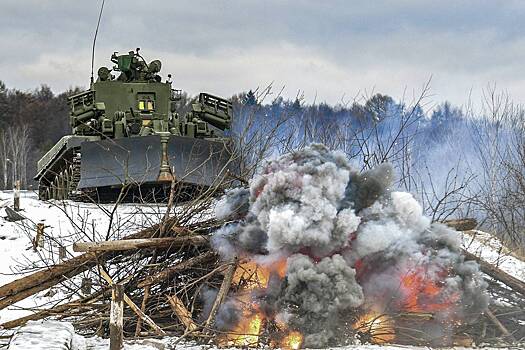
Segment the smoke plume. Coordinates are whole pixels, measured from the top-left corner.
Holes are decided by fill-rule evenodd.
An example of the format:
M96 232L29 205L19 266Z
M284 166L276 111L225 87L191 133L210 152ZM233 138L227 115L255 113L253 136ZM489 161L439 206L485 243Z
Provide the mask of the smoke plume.
M344 153L328 150L324 145L314 144L304 149L287 154L267 163L259 174L250 181L249 189L236 189L229 192L219 202L216 209L217 216L237 220L216 231L211 243L226 261L235 256L258 265L267 275L265 282L252 291L251 304L268 321L274 322L282 329L297 331L304 335L304 347L321 347L345 343L348 332L335 332L336 329L344 328L360 315L369 311L390 315L405 312L425 312L433 314L433 320L427 323L429 342L442 341L453 324L473 321L487 306L486 286L475 263L465 261L460 252L457 232L439 224L434 224L424 215L421 207L409 193L392 191L394 173L391 165L383 164L369 171L361 173L353 169ZM229 315L235 308L231 303L224 307ZM230 316L220 324L229 324L237 318Z

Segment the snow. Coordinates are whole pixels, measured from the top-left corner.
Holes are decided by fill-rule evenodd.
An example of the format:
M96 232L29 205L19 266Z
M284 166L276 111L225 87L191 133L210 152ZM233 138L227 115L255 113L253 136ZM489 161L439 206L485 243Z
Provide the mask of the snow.
M109 347L109 340L96 337L85 338L74 333L73 327L69 322L49 321L31 321L25 326L20 328L15 334L9 346L9 350L38 350L42 349L51 350L107 350ZM172 338L166 337L162 339L147 339L124 341L124 350L166 350L170 349L177 350L219 350L216 347L204 345L197 345L196 343L188 341L179 343L177 338ZM402 346L388 345L349 345L349 346L329 348L336 350L355 350L359 349L368 350L373 350L428 349L428 347ZM467 348L459 347L441 348L442 349L467 350ZM483 349L490 350L496 348L485 348Z
M509 274L525 282L525 261L513 256L509 250L505 248L499 239L489 233L477 230L462 232L462 244L465 249L471 253L476 255L486 261L498 267Z
M66 322L50 321L30 321L27 325L18 330L10 344L8 349L15 350L37 350L41 349L52 350L107 350L109 347L109 340L96 337L85 338L81 336L74 334L72 325ZM215 346L199 345L193 342L178 342L178 338L171 338L167 337L162 339L147 339L124 341L124 350L166 350L170 349L177 350L219 350ZM398 350L402 349L409 350L428 349L428 347L402 346L387 345L349 345L349 346L329 348L335 350ZM441 348L442 349L467 350L467 348L459 347ZM494 350L497 348L483 348L487 350Z
M21 222L13 223L0 218L0 286L33 271L20 271L22 266L28 266L32 262L41 267L40 256L53 262L58 260L59 239L65 246L68 256L73 256L72 245L78 239L86 241L94 237L79 236L79 232L108 232L117 238L136 231L145 225L158 223L166 207L162 204L155 205L125 204L118 206L111 221L112 204L98 205L86 203L77 203L56 201L46 202L39 201L35 192L21 191L21 212L27 219ZM36 321L28 324L29 329L21 328L13 338L10 349L45 349L100 350L108 348L108 340L95 337L85 338L72 332L72 327L69 323L53 321ZM461 235L464 248L490 262L495 263L503 270L525 282L525 262L509 254L502 254L506 251L499 240L487 233L479 231L472 231ZM46 303L56 303L65 297L58 287L54 293L43 292L19 302L12 306L0 311L0 323L15 319L31 313L30 309ZM176 344L177 338L149 339L125 342L125 350L143 350L174 349L194 350L215 349L210 346L186 342ZM353 345L332 349L349 350L355 349L376 350L427 349L420 347L385 345ZM32 246L32 240L35 234L35 225L41 222L46 224L44 246L34 253ZM12 206L13 191L0 191L0 216L4 215L2 207ZM23 334L40 333L40 336L33 334L25 344L22 340ZM39 344L48 340L52 342L43 347ZM61 344L70 344L71 348L59 346ZM460 350L465 348L457 347L452 349Z
M76 203L68 201L57 201L45 202L39 201L36 193L28 191L21 191L21 214L28 219L17 222L9 222L4 218L0 218L0 286L8 283L33 271L19 271L28 266L43 267L40 257L47 261L58 261L59 246L64 244L69 258L79 254L72 251L72 244L78 240L87 241L94 238L86 236L80 232L108 232L113 204L98 205L89 203ZM165 209L165 205L121 204L116 210L112 220L110 232L113 238L119 238L137 230L146 225L158 223ZM60 288L55 288L51 294L44 291L0 311L0 324L32 313L27 309L36 307L46 303L55 303L65 297ZM32 245L37 223L45 223L44 247L38 249L37 253L33 251ZM3 207L12 205L13 191L0 191L0 216L6 216Z
M74 329L71 324L66 322L50 321L41 322L37 321L29 321L26 326L20 328L14 335L9 345L9 349L14 350L38 350L42 349L57 350L72 350L74 334Z

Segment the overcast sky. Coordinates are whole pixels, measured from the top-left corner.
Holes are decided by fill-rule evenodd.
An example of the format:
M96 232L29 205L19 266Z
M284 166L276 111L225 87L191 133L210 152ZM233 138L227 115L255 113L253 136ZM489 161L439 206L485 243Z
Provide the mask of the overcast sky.
M381 92L397 98L419 92L426 81L432 76L432 100L436 102L447 100L459 105L467 103L471 90L473 102L480 101L482 89L495 83L499 89L508 91L516 102L523 102L525 94L525 1L446 0L338 1L213 0L208 1L152 0L148 1L106 0L96 51L95 70L101 65L112 66L108 58L114 50L124 53L139 46L147 60L160 59L163 64L162 74L172 73L176 87L193 94L204 91L226 96L273 82L278 89L285 85L284 94L290 97L303 90L307 102L322 101L337 103L343 98L347 100L359 93ZM71 86L87 86L89 81L91 46L100 4L97 0L1 0L2 19L0 23L0 77L8 86L26 90L46 83L57 93Z

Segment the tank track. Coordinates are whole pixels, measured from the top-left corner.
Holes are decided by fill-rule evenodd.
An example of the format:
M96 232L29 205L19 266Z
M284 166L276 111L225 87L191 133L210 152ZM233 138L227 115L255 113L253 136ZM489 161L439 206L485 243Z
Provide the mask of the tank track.
M80 149L74 149L72 159L66 160L64 166L57 172L53 174L52 179L48 179L47 183L39 183L39 198L43 200L48 200L53 199L60 200L89 201L90 197L91 191L78 190L77 187L80 181L81 173L81 156Z
M70 167L71 170L70 175L70 181L67 189L68 199L75 201L82 201L82 195L81 191L77 190L78 183L80 182L81 170L81 153L75 150Z

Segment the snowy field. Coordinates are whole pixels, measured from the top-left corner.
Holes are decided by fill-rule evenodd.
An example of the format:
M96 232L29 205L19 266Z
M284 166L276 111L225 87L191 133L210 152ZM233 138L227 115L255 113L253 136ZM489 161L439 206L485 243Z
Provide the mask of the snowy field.
M79 237L79 231L111 233L115 239L137 231L143 227L158 223L165 209L164 205L121 204L117 209L111 221L111 213L115 207L111 204L99 205L87 203L59 202L42 202L37 199L36 193L22 191L21 196L21 214L28 219L17 222L6 221L5 206L13 206L13 192L3 190L0 194L0 248L0 285L6 284L34 270L25 271L21 270L32 266L37 267L42 265L41 257L48 261L58 261L59 246L65 246L69 258L79 253L73 253L72 245ZM61 297L60 289L51 297L45 295L54 293L43 292L24 300L0 312L0 323L21 317L30 313L27 309L47 302L51 303ZM45 238L43 242L43 246L34 253L32 245L38 223L45 223ZM89 241L93 237L85 237L84 241Z
M124 236L146 226L159 222L165 209L164 205L149 205L125 204L118 207L110 221L113 205L109 204L100 206L92 204L65 202L42 202L38 200L36 194L31 192L21 192L21 212L27 219L15 223L5 220L5 206L12 206L12 191L0 192L0 268L0 286L33 271L20 269L29 266L38 267L42 256L56 261L60 244L64 244L69 256L73 256L72 245L80 230L91 232L109 232L116 237ZM466 249L492 263L497 263L500 268L525 282L525 263L515 257L498 253L503 250L498 240L483 232L477 231L462 235L463 245ZM35 323L31 326L45 334L53 334L52 340L68 346L58 348L79 350L90 349L108 349L108 340L96 338L84 338L74 334L69 324L59 324L51 322L43 324ZM63 296L59 290L52 293L45 291L19 302L12 306L0 311L0 323L15 319L31 313L30 309L47 303L51 305ZM125 349L208 349L211 347L189 343L180 343L175 345L176 338L157 340L143 340L132 343L126 343ZM44 223L46 238L43 246L34 253L32 243L37 223ZM400 349L419 349L415 347L404 346L356 345L347 347L343 349L379 349L383 350ZM15 344L15 336L11 349L43 349L38 336L30 336L32 343ZM25 339L21 333L18 339Z

